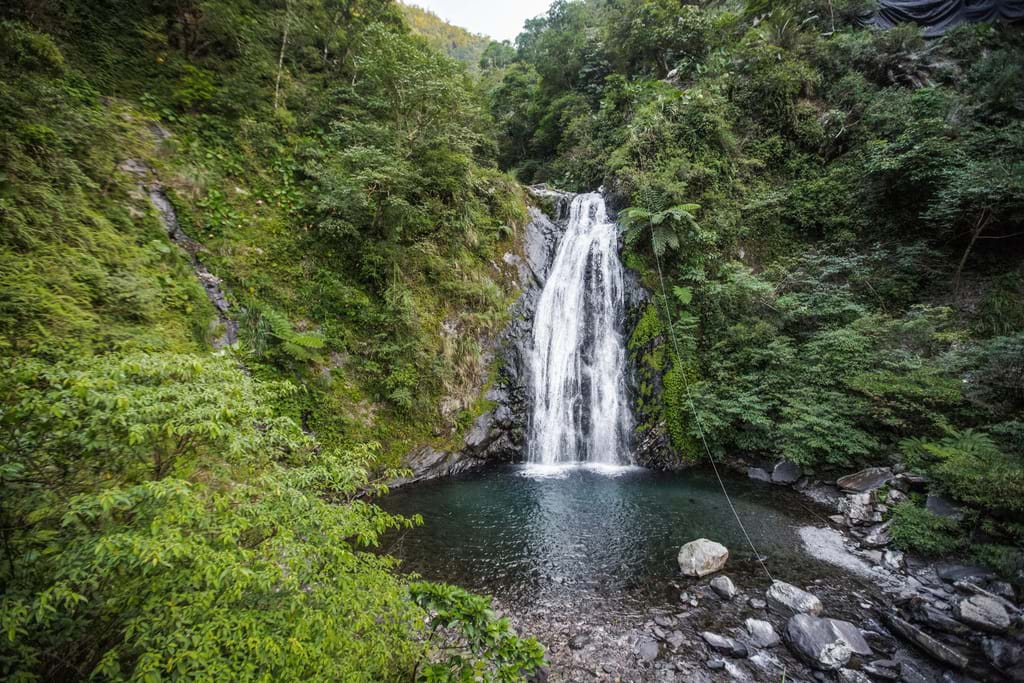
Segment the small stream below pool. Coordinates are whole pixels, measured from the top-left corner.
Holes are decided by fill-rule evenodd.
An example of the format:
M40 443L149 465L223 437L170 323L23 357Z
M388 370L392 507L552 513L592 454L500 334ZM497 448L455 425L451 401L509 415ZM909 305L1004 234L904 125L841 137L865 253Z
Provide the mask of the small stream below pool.
M619 610L642 610L679 597L674 585L681 580L676 559L681 544L702 537L721 542L731 550L727 571L735 580L744 575L767 582L744 538L712 473L695 470L680 474L659 473L643 469L593 466L541 467L520 464L422 484L390 494L381 503L386 510L403 515L422 514L426 525L389 537L383 550L403 560L403 570L495 596L512 609L526 610L538 604L564 605L569 609L592 609L592 599ZM799 584L837 574L841 570L806 556L797 529L822 522L809 501L788 489L732 477L726 481L736 509L776 578Z

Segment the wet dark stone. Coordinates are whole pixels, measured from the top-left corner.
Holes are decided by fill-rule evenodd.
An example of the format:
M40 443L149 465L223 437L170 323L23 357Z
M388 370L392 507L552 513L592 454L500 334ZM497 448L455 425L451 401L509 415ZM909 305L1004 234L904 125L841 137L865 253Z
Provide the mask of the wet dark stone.
M799 466L791 462L783 461L775 465L772 472L771 481L776 484L785 485L790 485L796 483L802 476L802 471Z
M836 482L837 486L846 491L857 493L861 493L877 489L889 482L893 477L893 471L889 468L880 468L876 467L867 469L839 478Z

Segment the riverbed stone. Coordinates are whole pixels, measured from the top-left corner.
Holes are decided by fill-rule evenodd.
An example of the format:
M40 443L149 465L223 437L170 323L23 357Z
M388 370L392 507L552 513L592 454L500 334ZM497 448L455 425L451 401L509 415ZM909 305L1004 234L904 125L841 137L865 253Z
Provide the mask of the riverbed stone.
M699 578L716 572L722 569L728 560L729 552L726 547L716 542L702 538L688 543L681 547L677 560L683 575Z
M989 662L997 669L1007 675L1008 678L1014 681L1024 681L1024 646L999 638L984 638L982 645L982 649Z
M850 622L834 619L826 619L838 636L847 644L852 653L866 657L872 655L873 651L862 634L859 628Z
M840 683L872 683L870 678L865 674L860 671L849 669L841 669L837 675L837 681Z
M770 622L758 619L748 618L745 622L746 629L750 636L752 644L757 647L766 648L776 645L781 641L774 628Z
M640 639L637 643L634 649L637 656L641 661L648 662L652 662L656 660L660 653L660 646L657 640L645 637Z
M881 487L893 479L894 474L890 468L878 467L873 467L839 478L835 484L845 491L856 493L862 493L872 491Z
M974 595L959 602L956 609L957 617L963 622L981 630L996 633L1005 632L1009 627L1011 622L1010 617L1005 607L996 600L983 595Z
M766 598L769 608L773 611L783 615L789 615L803 613L814 615L820 614L823 609L822 603L815 595L782 581L775 581L766 593Z
M710 583L712 590L724 600L731 600L736 595L737 590L731 579L727 576L722 575L714 578Z
M759 610L763 610L767 608L767 602L761 598L752 597L748 600L748 604L752 609Z
M797 465L787 461L781 461L775 465L772 472L771 481L776 484L785 485L790 485L799 481L802 476L802 469Z
M906 564L904 553L900 551L890 549L885 551L882 558L882 566L891 571L901 571L905 568Z
M900 662L895 660L876 660L864 665L863 670L874 679L895 681L900 680L902 666Z
M886 522L870 527L862 540L863 545L872 548L876 548L883 547L890 544L892 541L889 522Z
M752 468L747 469L747 474L750 479L767 482L771 482L772 480L771 474L762 468Z
M979 581L991 578L995 576L991 570L979 566L956 564L945 564L936 567L936 575L943 581L950 583L954 583L964 580L970 580Z
M579 633L570 638L568 643L570 650L580 650L591 644L592 640L593 640L590 634L586 633Z
M670 628L674 627L676 623L676 619L669 615L664 615L660 614L654 616L654 622L659 626L666 628Z
M828 620L819 618L808 614L796 614L788 620L786 631L788 641L793 651L815 668L828 671L838 670L845 666L852 656L852 651L849 645Z
M847 524L851 526L881 522L881 515L875 512L871 492L867 492L858 494L847 496L839 502L839 509L845 516Z
M893 632L908 641L916 645L934 658L958 669L965 669L968 664L968 658L959 652L946 645L900 617L893 614L883 614L886 623Z
M708 631L704 631L700 635L708 645L715 650L730 657L741 658L747 657L749 653L747 647L742 643L732 638L716 634Z

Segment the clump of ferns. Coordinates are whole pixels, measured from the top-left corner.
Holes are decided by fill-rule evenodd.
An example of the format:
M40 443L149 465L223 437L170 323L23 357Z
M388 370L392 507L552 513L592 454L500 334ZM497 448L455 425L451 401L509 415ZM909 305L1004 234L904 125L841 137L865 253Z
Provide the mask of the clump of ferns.
M285 315L267 305L249 305L244 311L240 319L240 329L243 339L252 353L258 358L293 364L323 363L322 353L327 343L322 333L315 331L299 331Z

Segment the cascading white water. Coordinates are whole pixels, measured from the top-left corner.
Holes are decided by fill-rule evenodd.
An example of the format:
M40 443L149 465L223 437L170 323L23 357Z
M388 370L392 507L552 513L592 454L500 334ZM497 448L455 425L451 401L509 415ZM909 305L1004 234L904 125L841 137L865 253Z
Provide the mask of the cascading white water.
M617 227L608 217L602 195L593 192L573 198L568 226L557 248L554 262L538 303L533 330L533 346L530 364L533 402L528 445L528 459L531 463L549 465L583 462L610 465L630 465L629 438L633 424L626 395L626 353L621 327L624 305L623 272L617 249Z

